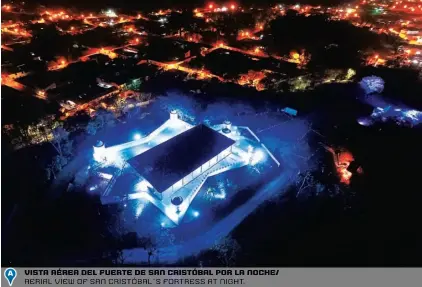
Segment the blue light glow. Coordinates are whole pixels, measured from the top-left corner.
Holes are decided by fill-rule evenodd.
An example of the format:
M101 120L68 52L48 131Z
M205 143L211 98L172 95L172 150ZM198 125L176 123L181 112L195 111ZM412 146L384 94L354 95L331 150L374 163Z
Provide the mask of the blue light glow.
M361 87L362 87L366 94L377 93L382 93L382 92L384 89L384 82L382 78L374 76L367 76L369 77L364 77L359 83Z
M98 176L105 179L110 180L113 176L113 175L105 173L99 172L98 171Z
M149 185L147 181L146 180L142 180L135 185L135 190L139 192L147 192L148 190Z
M140 201L138 201L138 205L137 205L135 213L135 217L138 218L141 214L143 211L145 207L146 203L144 203Z
M373 123L372 122L369 118L359 118L358 121L359 124L363 126L369 126Z
M133 139L136 140L140 140L142 138L141 134L137 133L135 135L134 133Z
M415 110L404 108L392 108L389 106L385 108L376 107L373 111L370 117L373 121L380 120L384 120L388 118L396 121L397 125L398 124L408 123L412 125L416 125L422 122L422 112ZM364 125L369 125L373 122L362 122L362 119L358 119L359 124Z
M161 222L161 227L165 227L165 222Z
M225 199L226 197L226 192L222 189L220 189L221 193L220 194L216 194L215 193L214 198L219 199Z
M194 217L199 217L199 215L200 215L198 211L193 211L192 213Z
M263 151L258 149L258 150L255 151L252 156L251 161L251 165L255 165L263 160L265 156Z

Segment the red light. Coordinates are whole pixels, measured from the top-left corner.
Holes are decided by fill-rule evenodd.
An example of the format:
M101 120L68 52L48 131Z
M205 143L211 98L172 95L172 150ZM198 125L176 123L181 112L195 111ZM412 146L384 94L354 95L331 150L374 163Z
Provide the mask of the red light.
M231 5L230 7L233 11L236 7L235 5Z
M213 6L211 3L208 7L209 7L210 10L211 8L212 10Z

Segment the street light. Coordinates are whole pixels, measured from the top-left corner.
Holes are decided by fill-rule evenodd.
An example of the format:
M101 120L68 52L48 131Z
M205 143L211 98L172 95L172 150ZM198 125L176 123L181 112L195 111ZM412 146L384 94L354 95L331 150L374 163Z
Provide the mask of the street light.
M134 141L135 140L140 140L142 138L141 134L137 133L133 136Z

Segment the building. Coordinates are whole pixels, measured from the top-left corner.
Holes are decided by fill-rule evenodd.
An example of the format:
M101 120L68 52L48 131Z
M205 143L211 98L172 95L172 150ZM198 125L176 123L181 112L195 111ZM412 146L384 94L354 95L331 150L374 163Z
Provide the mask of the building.
M176 111L172 111L168 120L146 136L133 138L134 140L106 148L102 141L93 146L93 157L98 175L102 179L106 175L106 187L99 190L103 204L110 204L130 200L143 199L153 204L165 214L170 221L177 225L184 217L190 205L208 178L222 173L248 165L255 165L266 158L265 152L280 166L280 164L249 128L232 125L230 121L226 121L222 124L211 127L201 124L194 126L180 119ZM120 195L121 190L112 188L122 173L136 175L134 182L129 184L126 195ZM111 166L116 167L116 172L103 172L102 169ZM251 133L254 139L241 135L245 132ZM92 185L92 190L98 190L98 184Z
M149 183L149 189L161 198L165 195L172 193L193 180L226 157L231 154L233 145L235 141L210 128L203 124L200 124L158 145L139 155L128 160L129 164Z

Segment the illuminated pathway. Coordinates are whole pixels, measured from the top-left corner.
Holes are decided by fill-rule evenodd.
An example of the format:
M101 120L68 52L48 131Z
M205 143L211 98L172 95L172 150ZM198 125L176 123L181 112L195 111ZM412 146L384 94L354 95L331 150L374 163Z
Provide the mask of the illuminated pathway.
M187 61L186 60L178 62L175 62L165 63L152 60L142 60L137 64L144 64L146 63L154 65L158 67L160 67L166 70L177 70L185 72L189 74L193 74L197 75L200 79L207 78L216 78L222 82L226 81L221 77L217 75L211 73L205 70L201 70L193 69L186 67L180 65Z
M22 84L16 81L10 77L6 76L7 77L2 77L2 79L1 84L9 87L22 92L23 91L27 88Z

